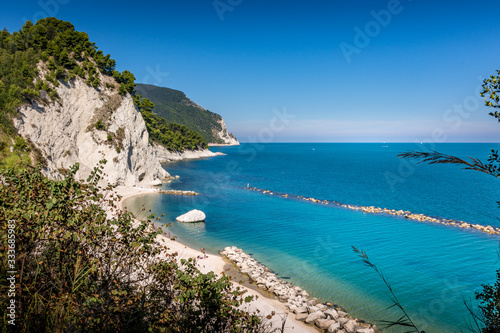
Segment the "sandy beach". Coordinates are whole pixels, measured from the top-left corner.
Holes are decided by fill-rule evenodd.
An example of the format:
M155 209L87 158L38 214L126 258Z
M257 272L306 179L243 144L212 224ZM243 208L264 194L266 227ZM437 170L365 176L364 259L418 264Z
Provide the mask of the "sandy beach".
M170 253L178 252L178 259L197 258L202 258L204 259L197 259L197 266L201 272L206 273L212 271L219 276L224 272L232 277L234 286L241 286L238 281L245 280L236 268L229 263L218 254L210 253L202 253L201 250L197 250L189 247L176 240L172 240L165 236L161 235L156 240L168 247ZM244 287L247 291L247 295L254 295L256 299L244 307L251 312L258 310L265 316L273 312L277 313L269 322L273 329L281 328L282 324L282 319L286 316L287 312L285 304L276 299L271 298L256 289ZM122 205L125 200L132 197L152 193L159 193L159 188L130 187L120 186L115 189L122 198L119 205L123 211ZM286 318L285 328L284 332L292 332L296 333L303 332L317 332L320 331L313 326L308 325L303 322L295 320L295 315L291 312ZM205 254L207 257L203 258Z

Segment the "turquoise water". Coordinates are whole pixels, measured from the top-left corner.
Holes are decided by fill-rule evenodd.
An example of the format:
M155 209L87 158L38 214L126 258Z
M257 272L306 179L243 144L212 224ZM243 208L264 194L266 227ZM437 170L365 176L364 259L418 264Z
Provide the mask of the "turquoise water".
M342 306L352 315L371 322L398 318L401 314L393 309L385 310L391 305L385 285L372 269L363 265L362 261L352 250L352 245L363 249L388 279L399 299L421 330L428 332L454 332L464 329L469 317L462 300L471 300L482 284L494 282L498 257L497 253L500 237L471 230L407 220L398 217L372 214L267 195L244 189L247 185L279 192L337 201L343 203L407 210L432 216L462 220L473 223L500 226L496 201L500 199L500 181L490 176L448 165L416 165L398 159L396 155L404 151L429 148L426 144L340 144L335 143L291 144L244 144L238 147L213 148L228 155L208 159L170 163L163 166L172 174L182 176L179 181L164 187L194 190L203 194L195 197L149 195L129 199L125 204L132 211L142 204L158 214L165 213L164 222L174 224L166 230L178 236L185 244L214 253L226 246L238 246L291 282L305 288L312 295L324 301L331 301ZM434 150L463 157L470 156L486 157L497 144L436 144ZM184 224L175 222L175 217L195 208L203 210L208 216L205 224ZM385 332L398 332L394 329Z

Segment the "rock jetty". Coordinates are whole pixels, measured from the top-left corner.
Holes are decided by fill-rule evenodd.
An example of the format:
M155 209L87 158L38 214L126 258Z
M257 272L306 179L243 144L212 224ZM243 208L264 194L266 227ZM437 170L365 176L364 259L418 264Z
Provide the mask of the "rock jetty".
M417 221L435 223L466 229L475 229L488 234L496 235L500 235L500 228L487 225L474 224L458 220L446 219L433 217L422 214L418 214L407 211L382 208L371 206L364 206L344 204L334 201L324 200L289 194L284 194L256 188L254 187L248 187L244 189L260 192L263 194L280 196L287 199L291 199L308 201L319 204L328 205L332 205L353 210L359 210L366 213L383 214L398 216Z
M159 193L173 195L178 195L195 196L200 194L198 193L193 191L175 190L167 190L161 189L160 188Z
M377 327L354 318L348 315L342 308L333 306L332 303L320 303L317 298L311 298L307 292L298 286L293 286L291 283L281 280L266 267L238 248L234 247L227 247L219 253L236 266L237 266L241 273L248 275L251 280L262 290L273 294L283 302L290 313L294 313L296 320L303 321L308 324L313 325L326 332L363 333L379 333Z

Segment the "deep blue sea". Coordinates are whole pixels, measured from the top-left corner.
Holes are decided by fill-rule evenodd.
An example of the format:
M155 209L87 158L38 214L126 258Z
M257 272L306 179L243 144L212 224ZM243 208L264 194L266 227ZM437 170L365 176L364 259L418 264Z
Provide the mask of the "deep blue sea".
M399 159L396 154L406 151L431 149L461 157L474 156L486 160L492 148L498 148L498 144L356 143L299 143L267 144L248 143L237 147L214 147L212 151L221 151L227 155L199 160L190 160L164 164L165 169L181 179L163 187L196 191L202 194L194 197L159 195L148 195L129 199L125 204L131 211L143 204L157 214L164 213L163 223L174 223L167 231L178 236L181 241L195 248L203 247L210 253L216 253L225 247L234 245L241 248L281 276L306 289L313 296L342 306L352 315L370 322L381 320L395 320L402 315L393 308L386 310L391 304L387 288L372 268L366 267L353 251L352 246L362 249L387 278L400 301L420 329L428 332L457 332L465 329L470 318L463 302L474 298L474 291L481 291L481 284L494 282L498 264L498 249L500 237L454 227L408 220L396 216L368 214L359 211L266 195L245 189L247 186L343 203L411 211L437 217L462 220L467 222L498 226L500 213L496 201L500 200L500 180L482 173L464 170L452 165L427 165ZM184 224L175 221L175 217L195 208L203 210L207 216L206 223ZM393 328L385 332L400 332Z

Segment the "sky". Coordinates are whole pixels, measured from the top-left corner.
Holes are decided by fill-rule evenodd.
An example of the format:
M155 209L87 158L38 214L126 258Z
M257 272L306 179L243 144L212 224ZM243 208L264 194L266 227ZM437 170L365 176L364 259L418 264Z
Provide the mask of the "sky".
M136 81L181 90L192 100L205 108L222 115L229 129L240 141L285 142L500 142L500 124L490 116L479 93L483 80L500 68L500 24L497 14L500 10L500 1L376 0L357 1L353 0L267 1L256 0L112 1L41 0L4 2L0 11L0 23L11 32L20 29L24 21L53 16L72 23L77 31L85 31L101 50L116 60L118 70L129 70L135 74Z

